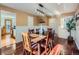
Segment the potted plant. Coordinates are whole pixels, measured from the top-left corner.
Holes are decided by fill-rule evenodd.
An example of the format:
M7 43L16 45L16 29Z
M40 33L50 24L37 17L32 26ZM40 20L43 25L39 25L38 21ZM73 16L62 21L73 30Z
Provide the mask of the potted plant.
M67 30L69 33L68 39L68 43L71 43L69 44L73 43L73 37L71 36L71 32L72 30L76 30L76 20L74 18L73 16L73 18L69 20L66 24Z

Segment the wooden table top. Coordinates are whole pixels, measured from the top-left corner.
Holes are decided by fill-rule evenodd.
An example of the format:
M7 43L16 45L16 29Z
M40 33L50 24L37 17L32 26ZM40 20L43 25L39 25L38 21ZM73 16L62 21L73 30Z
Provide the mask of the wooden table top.
M33 39L31 41L35 43L36 43L46 38L46 36L42 35L40 35L36 34L37 37ZM31 35L32 35L32 34L31 33ZM34 35L34 34L33 33L33 35ZM38 35L39 36L37 36L37 35Z
M31 37L35 38L39 36L38 34L30 34Z

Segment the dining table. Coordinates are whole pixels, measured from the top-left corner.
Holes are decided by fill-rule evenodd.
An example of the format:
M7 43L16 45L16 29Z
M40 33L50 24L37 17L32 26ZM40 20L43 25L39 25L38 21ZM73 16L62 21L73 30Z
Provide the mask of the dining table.
M30 34L30 37L34 38L30 41L36 43L37 43L38 47L38 54L39 56L41 52L40 49L41 45L41 41L46 39L46 36L45 35L35 34Z

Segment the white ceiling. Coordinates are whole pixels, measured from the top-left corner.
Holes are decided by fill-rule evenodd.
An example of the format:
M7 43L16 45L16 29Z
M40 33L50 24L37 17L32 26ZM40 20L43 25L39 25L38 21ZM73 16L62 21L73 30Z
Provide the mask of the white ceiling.
M39 3L3 3L3 5L13 8L19 10L30 13L34 15L43 15L36 10L37 9L41 9L45 11L46 13L47 14L51 16L58 14L66 13L75 11L77 9L78 5L77 3L63 3L59 4L55 3L42 3L42 4L46 9L46 10L39 7L38 4Z

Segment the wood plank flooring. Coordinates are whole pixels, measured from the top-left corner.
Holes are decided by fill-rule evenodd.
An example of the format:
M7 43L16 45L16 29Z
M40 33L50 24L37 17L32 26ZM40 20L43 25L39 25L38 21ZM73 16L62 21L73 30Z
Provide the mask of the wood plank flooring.
M64 48L65 53L63 54L68 55L79 55L79 51L76 46L75 42L74 41L71 45L67 43L67 39L57 38L56 37L54 42L56 46L56 44L62 44ZM22 55L23 53L23 49L22 42L21 42L17 44L16 45L16 51L15 55Z
M55 46L57 44L62 44L64 48L65 53L63 54L68 55L79 55L79 51L76 46L75 42L74 41L71 45L67 43L67 39L57 38L55 38L54 42ZM16 49L14 53L14 55L23 55L23 47L22 42L20 42L16 44ZM1 53L1 52L0 51L0 53Z

